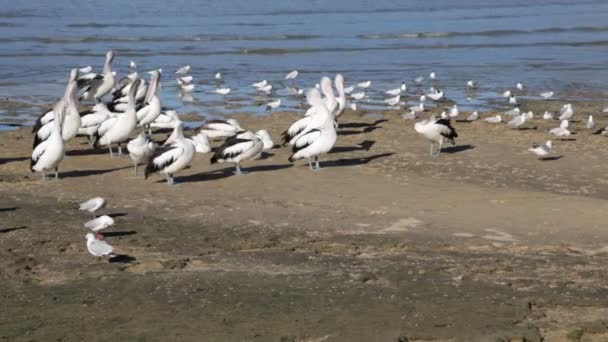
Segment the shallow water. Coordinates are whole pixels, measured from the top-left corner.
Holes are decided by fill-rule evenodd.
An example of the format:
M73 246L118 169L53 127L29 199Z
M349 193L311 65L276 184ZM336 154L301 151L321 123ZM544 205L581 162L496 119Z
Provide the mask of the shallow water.
M300 100L280 91L267 98L255 98L250 83L267 78L277 89L286 87L281 81L287 72L297 68L301 73L294 86L310 87L325 73L344 72L347 86L365 80L373 80L369 99L360 103L365 107L383 106L384 90L395 88L403 81L407 82L412 96L425 90L431 85L425 81L423 87L414 87L413 79L437 71L438 79L434 84L446 90L446 95L466 109L495 105L497 94L521 81L527 84L530 96L548 89L556 90L559 97L585 97L590 92L597 94L608 87L608 3L600 0L582 1L538 0L489 3L477 0L423 0L405 3L385 0L355 1L208 1L203 4L184 0L172 1L170 7L159 1L102 2L85 0L76 2L66 0L48 1L37 0L17 2L3 1L0 11L0 97L37 103L46 103L61 95L70 67L92 65L100 71L105 50L116 50L115 70L124 75L131 59L137 61L139 72L163 67L163 104L183 112L196 111L209 118L236 112L265 113L263 104L270 99L283 98L284 108L297 108ZM178 66L192 64L192 74L198 84L191 103L183 103L178 99L173 72ZM212 79L217 70L223 73L226 85L234 90L227 98L210 93L217 85ZM469 78L477 81L481 89L467 94L464 84ZM39 108L18 110L12 114L37 113Z

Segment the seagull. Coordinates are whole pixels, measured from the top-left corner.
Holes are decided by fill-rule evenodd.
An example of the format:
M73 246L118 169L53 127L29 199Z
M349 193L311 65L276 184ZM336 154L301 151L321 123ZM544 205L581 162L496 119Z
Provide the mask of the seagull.
M179 88L182 93L189 93L193 91L195 89L196 85L194 84L181 84L183 85L179 85Z
M176 69L178 70L174 73L177 74L182 75L186 75L190 70L191 69L190 65L186 65Z
M179 123L176 127L177 132L177 136L171 145L165 148L158 150L150 159L145 171L145 180L150 176L150 174L158 172L166 175L167 180L167 184L171 186L176 184L175 183L173 175L177 172L184 169L190 165L194 157L195 149L194 143L190 140L185 138L183 134L183 123Z
M415 113L422 112L425 110L424 105L425 104L421 102L419 105L409 107L409 109L410 111Z
M546 111L545 111L543 115L543 119L546 120L551 120L555 119L554 114L550 112Z
M156 144L150 140L149 136L142 132L135 138L128 142L127 147L130 157L134 163L134 175L137 176L138 174L138 164L143 162L147 162L154 153L156 148Z
M496 116L489 117L485 119L486 122L491 123L501 123L502 121L502 119L500 115L496 115Z
M353 111L357 111L357 104L355 103L348 103L347 105L349 109Z
M221 95L226 95L230 93L231 91L231 89L229 88L217 88L214 92Z
M572 105L568 103L569 104L565 104L560 111L559 121L560 120L569 120L572 118L573 114L573 110Z
M524 88L524 87L523 83L519 82L516 84L516 88L519 90L523 90Z
M472 89L476 88L476 84L473 80L469 80L469 82L468 80L466 84L467 86L467 87Z
M571 133L568 129L569 125L569 121L567 120L562 120L559 127L553 128L547 131L549 132L549 133L559 137L566 137L571 135Z
M217 80L221 80L222 78L222 74L219 72L217 72L214 76L215 79Z
M274 101L266 103L266 108L268 111L272 111L274 109L278 108L281 104L281 99L279 99Z
M429 75L429 77L431 80L435 80L436 78L436 74L435 72L431 72Z
M364 81L366 82L361 82L356 85L360 88L361 88L365 89L370 87L371 85L371 81Z
M402 114L401 117L406 120L413 120L417 118L416 113L412 111L410 111L410 112Z
M229 119L225 120L209 120L203 125L199 127L200 131L206 135L209 139L224 138L232 137L238 133L244 132L240 125L238 121L234 119Z
M284 79L286 80L295 79L298 77L299 73L297 70L293 70L287 74L286 75Z
M449 117L453 118L458 116L459 114L459 110L457 104L453 104L455 105L450 109L449 113Z
M397 96L389 98L384 100L384 102L390 106L394 106L398 104L399 104L400 100L400 95L397 95Z
M134 85L131 88L128 95L128 107L126 112L118 116L114 116L110 117L105 121L101 123L94 137L94 146L97 148L102 145L107 146L110 152L110 156L113 156L111 145L118 142L119 156L122 152L122 142L126 141L134 130L137 124L137 113L135 110L135 105L134 94L140 81L141 80L136 80Z
M268 84L264 86L258 88L258 90L267 94L271 94L270 93L273 87L271 84Z
M468 122L471 122L476 120L480 117L479 116L477 111L473 111L465 120Z
M216 151L210 161L211 164L229 162L235 163L235 175L241 175L243 174L240 167L240 162L247 160L252 159L258 155L263 149L264 145L260 138L250 131L246 131L238 134L235 136L227 139Z
M417 123L414 126L415 130L431 142L431 156L439 156L444 140L448 140L455 146L455 139L458 135L453 127L452 127L449 119L436 119L433 114L430 118ZM435 150L435 144L439 145Z
M132 69L136 69L137 67L136 63L132 60L130 60L129 65L130 68Z
M386 94L393 96L399 95L401 92L402 91L401 88L396 88L394 89L393 89L385 91Z
M81 98L85 100L89 100L93 99L95 103L99 103L102 97L111 91L115 85L115 79L114 74L112 71L112 62L114 58L114 52L111 50L106 53L106 58L102 74L100 75L93 75L89 77L80 77L78 80L78 88L85 90Z
M106 202L104 198L100 197L94 197L84 202L80 203L79 208L80 211L87 211L92 213L94 220L96 217L96 211L102 208L106 205Z
M353 99L358 100L359 100L365 97L365 92L356 92L358 93L354 93L350 95Z
M517 100L515 96L511 95L509 98L509 104L517 105L515 104L517 104Z
M514 117L511 121L507 122L509 123L507 124L513 128L518 128L522 126L526 121L532 117L531 114L531 112L527 113L523 113L519 115Z
M268 82L267 80L262 80L262 81L254 83L251 84L252 87L256 88L260 88L265 86L269 83Z
M347 94L351 94L354 90L355 86L350 86L345 88L344 87L344 92Z
M437 101L441 100L444 96L444 92L442 91L436 90L436 92L427 94L426 97L428 97L435 101Z
M510 116L515 116L520 114L520 109L517 107L514 108L510 110L505 112L504 114Z
M424 81L424 77L420 76L415 79L414 80L415 83L420 84Z
M602 112L607 113L608 113L608 107L607 107L603 109Z
M552 142L549 140L542 144L543 145L534 144L527 150L535 154L539 159L543 159L547 157L552 151Z
M95 238L94 234L89 233L85 236L87 240L87 249L91 255L98 257L100 261L102 256L111 255L113 251L113 247L103 240L99 240Z
M426 101L426 97L425 95L421 95L419 99L420 102L424 102Z
M503 95L504 98L509 98L511 96L511 92L512 91L508 90L504 92Z
M96 238L99 239L103 239L103 235L99 232L111 226L115 223L113 219L109 216L108 215L104 215L97 218L91 220L84 223L84 228L88 229L96 233Z
M554 94L554 92L553 91L550 91L546 92L540 93L540 95L542 98L547 100L547 99L551 98Z
M586 128L589 129L594 129L595 127L595 123L593 119L593 116L591 115L589 115L588 121L586 125Z

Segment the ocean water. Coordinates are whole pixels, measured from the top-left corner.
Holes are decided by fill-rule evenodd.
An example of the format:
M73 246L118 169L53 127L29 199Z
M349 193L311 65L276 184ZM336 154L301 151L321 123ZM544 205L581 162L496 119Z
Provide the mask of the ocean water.
M107 49L115 49L114 69L122 76L129 72L128 63L134 59L141 74L153 68L163 68L162 105L175 108L180 112L196 112L205 117L219 117L232 112L264 113L264 102L281 97L285 109L301 110L298 99L281 89L267 98L256 96L249 84L267 78L278 90L290 85L304 88L313 86L322 74L344 73L347 86L361 81L372 80L369 97L359 105L381 109L384 90L395 88L405 81L410 89L410 104L432 84L427 82L416 88L412 79L435 70L439 79L433 83L446 91L446 95L464 108L481 109L497 105L497 94L522 81L528 86L527 95L532 96L550 88L563 98L604 96L608 87L608 2L603 0L576 1L552 0L500 1L463 0L431 0L397 1L391 0L277 1L255 0L242 1L218 0L131 1L47 0L10 1L0 0L0 99L45 103L61 96L70 68L91 65L100 72ZM180 65L190 64L197 88L190 103L178 99L174 72ZM234 92L225 98L210 92L218 86L212 77L219 70L224 76L223 86L232 88ZM12 115L28 121L37 111L25 108L10 111ZM294 69L301 71L294 84L282 81L285 74ZM481 86L473 93L467 92L465 84L471 78Z

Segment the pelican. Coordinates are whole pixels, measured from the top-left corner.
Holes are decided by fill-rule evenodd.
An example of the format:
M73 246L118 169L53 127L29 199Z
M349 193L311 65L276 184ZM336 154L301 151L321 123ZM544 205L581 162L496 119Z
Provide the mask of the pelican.
M135 138L128 142L127 147L129 155L132 160L134 164L134 175L137 176L138 174L138 164L143 162L147 162L154 153L156 148L156 144L143 132Z
M240 133L233 137L226 139L225 143L218 148L210 161L211 164L229 162L235 163L235 175L243 175L239 164L243 161L252 159L258 155L263 149L264 145L260 138L250 131Z
M336 119L341 116L344 112L347 105L346 96L346 94L344 90L344 79L342 74L336 74L334 81L336 89L338 93L338 97L336 99L338 106L335 115Z
M157 69L150 72L151 76L150 87L149 85L148 90L143 102L144 106L138 110L136 115L137 117L139 127L150 128L150 124L155 121L157 117L161 114L162 105L159 97L157 93L160 81L160 73Z
M180 75L185 75L189 72L191 68L190 65L186 65L176 69L178 70L174 73Z
M439 156L443 143L446 139L455 145L455 138L459 136L453 127L452 127L449 119L436 119L433 114L429 119L416 123L414 127L416 131L431 142L431 156ZM439 145L435 150L435 144Z
M367 81L363 82L357 83L357 85L360 89L361 88L365 89L370 87L371 85L371 81Z
M88 65L90 66L83 67L78 69L79 73L83 74L87 74L91 72L92 72L93 69L92 66Z
M552 142L549 140L542 144L543 145L534 144L527 150L535 154L539 159L543 159L547 157L552 151Z
M554 92L552 91L547 91L549 92L544 92L540 93L540 96L544 99L546 100L551 98L554 94Z
M153 156L150 159L145 171L145 180L150 176L150 174L158 172L166 175L168 185L174 185L175 183L173 175L177 172L189 166L192 162L195 151L195 147L192 141L183 137L183 123L177 124L178 135L175 141L166 149L162 149Z
M489 117L485 119L486 122L491 123L501 123L502 121L502 119L500 115L496 115L496 116Z
M97 148L102 145L107 146L110 152L110 155L113 156L111 144L114 143L118 143L119 155L122 153L122 142L126 141L134 130L137 124L137 115L136 117L134 94L140 81L136 80L134 85L131 88L128 95L128 107L126 112L118 116L111 117L102 123L101 124L95 135L95 140L94 144Z
M107 215L102 216L98 217L84 223L84 228L88 229L96 233L96 239L103 239L103 235L99 232L111 226L115 223L111 217Z
M181 122L180 118L175 110L168 110L159 115L149 126L155 128L167 129L176 127L177 123Z
M58 166L64 157L65 147L65 143L62 137L62 127L66 109L64 107L60 110L54 111L55 118L51 124L53 125L53 129L48 139L38 144L34 149L31 158L30 169L33 173L35 171L42 172L42 178L45 182L45 171L55 169L55 179L58 179ZM70 87L76 87L75 82L71 82Z
M230 93L231 91L231 89L229 88L217 88L214 92L221 95L226 95Z
M203 132L209 139L224 138L231 137L239 133L244 131L241 127L238 121L234 119L228 119L226 120L210 120L200 127L200 132Z
M292 71L287 74L286 73L285 80L296 79L299 74L300 73L296 70L295 70L293 71Z
M101 257L111 255L113 251L113 247L103 240L99 240L95 238L94 234L89 233L85 236L87 240L87 248L90 254L97 257L101 261Z
M549 133L554 135L558 137L566 137L571 135L571 133L568 129L569 125L569 121L567 120L562 120L559 127L553 128L549 130Z
M200 132L198 134L190 138L190 139L193 143L195 147L195 152L198 153L208 153L211 151L211 147L209 141L209 139L204 133Z
M309 166L311 170L320 170L319 159L319 155L327 153L333 148L337 140L337 135L334 123L334 116L323 104L318 110L326 112L322 114L317 114L325 118L325 119L321 125L315 128L310 129L305 133L296 137L293 144L292 155L287 159L291 162L304 158L308 159ZM312 158L315 158L315 167L312 166Z
M109 115L116 115L109 111L104 103L99 103L94 106L90 111L86 111L81 114L81 124L78 130L78 135L85 135L88 137L89 143L93 144L93 138L98 129L101 124L111 116Z
M87 211L92 213L93 220L94 219L96 218L96 213L99 209L103 208L106 204L106 200L104 198L100 197L94 197L84 202L80 203L79 208L80 211Z
M78 88L85 89L81 99L88 100L94 99L95 103L99 103L102 97L111 91L115 84L115 79L114 74L112 71L112 62L114 58L114 52L111 50L106 53L106 59L103 70L102 75L97 75L93 78L80 78L78 81Z

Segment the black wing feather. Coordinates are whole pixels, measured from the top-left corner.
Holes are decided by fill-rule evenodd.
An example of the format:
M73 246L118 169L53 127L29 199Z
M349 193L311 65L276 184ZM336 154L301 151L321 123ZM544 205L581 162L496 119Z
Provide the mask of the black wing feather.
M168 147L164 147L158 148L149 160L145 170L145 179L147 179L148 178L150 174L155 173L159 171L173 163L176 160L173 158L169 159L165 162L163 164L157 165L153 162L156 158L173 148L175 147L171 146L166 146Z
M311 141L306 144L299 146L298 147L295 143L292 149L292 154L289 158L288 160L291 162L293 162L293 155L295 155L298 151L302 150L311 145L315 141ZM320 130L318 129L311 129L307 134L317 131L320 132Z
M232 153L227 153L224 151L228 148L240 143L253 141L249 139L241 139L234 136L226 139L224 143L219 147L217 149L212 157L210 161L211 164L217 163L219 159L226 159L235 157L238 154Z

